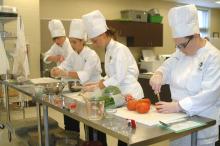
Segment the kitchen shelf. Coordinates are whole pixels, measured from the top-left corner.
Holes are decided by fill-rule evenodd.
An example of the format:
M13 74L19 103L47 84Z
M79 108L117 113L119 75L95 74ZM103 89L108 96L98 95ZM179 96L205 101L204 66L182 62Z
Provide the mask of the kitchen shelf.
M17 17L6 17L0 16L0 23L6 23L17 19Z

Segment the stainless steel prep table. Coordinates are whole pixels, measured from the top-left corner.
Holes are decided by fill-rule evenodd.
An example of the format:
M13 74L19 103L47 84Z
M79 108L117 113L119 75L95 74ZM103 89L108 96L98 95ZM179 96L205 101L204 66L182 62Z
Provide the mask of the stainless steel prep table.
M214 125L216 124L216 121L211 119L206 118L197 116L191 118L205 123L205 125L200 127L194 128L193 129L178 133L173 133L175 132L156 126L148 126L141 124L137 123L137 128L133 130L131 135L129 136L119 133L121 132L114 131L110 129L103 126L104 119L97 121L92 121L88 119L85 112L85 108L84 104L78 104L78 108L75 113L70 113L70 112L49 102L48 100L44 100L40 98L36 98L34 95L34 86L30 84L30 85L26 84L20 85L15 83L11 83L6 81L0 81L5 87L5 93L6 91L5 97L8 105L8 87L14 88L15 89L27 95L32 97L36 102L37 113L38 117L38 123L39 141L39 145L42 145L41 136L42 136L42 132L40 126L41 125L40 114L41 110L40 109L40 104L42 104L43 108L44 121L45 139L45 146L49 146L48 131L48 107L49 107L64 114L85 124L98 130L110 135L123 141L127 143L131 146L144 146L160 142L166 140L170 139L179 138L187 135L192 134L192 146L196 146L196 141L197 131L201 130ZM8 106L7 107L8 122L10 123L10 110ZM122 118L115 116L113 117L117 119L118 121L122 120ZM68 97L63 97L66 98Z

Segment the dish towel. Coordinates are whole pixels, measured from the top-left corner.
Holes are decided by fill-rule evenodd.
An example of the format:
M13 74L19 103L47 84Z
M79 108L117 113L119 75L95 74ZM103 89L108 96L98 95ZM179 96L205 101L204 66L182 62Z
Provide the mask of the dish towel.
M13 69L12 73L18 76L21 76L27 79L29 74L30 74L28 58L27 53L26 41L25 39L24 26L23 22L20 16L18 17L17 18L17 38L15 51L14 58Z
M5 51L4 44L2 40L2 38L0 38L0 58L1 62L0 69L0 76L2 74L6 74L8 69L9 71L10 69L10 68L7 56Z

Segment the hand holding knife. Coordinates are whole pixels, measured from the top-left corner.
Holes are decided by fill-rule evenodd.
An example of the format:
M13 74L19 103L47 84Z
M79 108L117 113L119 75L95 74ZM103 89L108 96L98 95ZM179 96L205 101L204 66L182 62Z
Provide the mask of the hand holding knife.
M157 92L156 95L158 99L158 102L162 101L161 100L159 92Z

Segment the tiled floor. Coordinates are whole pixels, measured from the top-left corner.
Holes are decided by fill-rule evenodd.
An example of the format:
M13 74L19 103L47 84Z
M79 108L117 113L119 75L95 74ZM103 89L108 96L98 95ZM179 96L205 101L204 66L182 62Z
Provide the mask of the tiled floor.
M13 136L12 139L13 139L11 143L8 142L7 134L7 130L6 128L3 130L0 129L0 146L24 146L24 144L17 138ZM62 128L64 127L63 116L62 114L58 112L51 109L49 109L49 116L52 117L57 121L58 121L60 127ZM26 118L35 117L36 115L36 108L34 107L30 107L32 108L26 108L25 111L25 116ZM12 120L21 119L23 118L22 113L23 112L18 111L14 111L12 112L11 113L11 118ZM110 136L107 136L108 144L110 146L117 146L117 139L114 138ZM164 142L153 145L150 146L168 146L169 142L170 141L164 141ZM81 124L81 130L80 135L81 139L84 139L85 135L84 134L84 127L82 123ZM6 115L5 113L0 112L0 121L5 121Z

